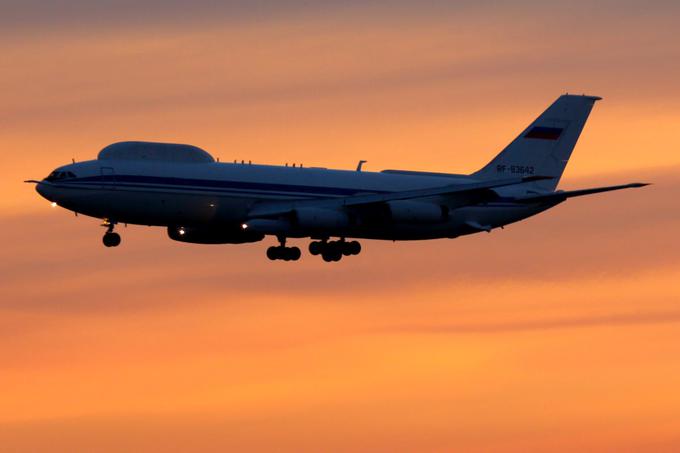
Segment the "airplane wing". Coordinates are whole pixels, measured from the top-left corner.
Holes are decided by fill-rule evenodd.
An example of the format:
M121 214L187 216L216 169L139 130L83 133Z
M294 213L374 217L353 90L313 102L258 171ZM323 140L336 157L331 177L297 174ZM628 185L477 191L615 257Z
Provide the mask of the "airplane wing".
M515 202L524 203L534 203L563 201L568 198L587 195L604 192L632 188L637 188L649 185L649 183L630 183L628 184L618 185L584 189L567 191L557 191L553 193L529 196L516 199Z
M296 209L303 208L317 208L328 209L366 205L391 201L422 198L435 196L459 194L465 196L480 194L493 188L552 178L543 176L529 176L527 177L517 177L463 184L454 184L431 188L373 194L362 194L345 197L279 202L267 202L255 204L249 212L249 217L253 218L260 217L267 217L287 214Z

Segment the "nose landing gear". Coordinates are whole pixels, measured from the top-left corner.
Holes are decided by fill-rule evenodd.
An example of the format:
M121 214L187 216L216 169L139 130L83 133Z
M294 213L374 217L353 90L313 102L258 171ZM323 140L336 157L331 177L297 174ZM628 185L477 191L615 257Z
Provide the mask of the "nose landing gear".
M107 231L104 235L102 239L103 244L107 247L117 247L121 242L121 238L119 234L114 232L115 222L107 221L101 226L107 226Z

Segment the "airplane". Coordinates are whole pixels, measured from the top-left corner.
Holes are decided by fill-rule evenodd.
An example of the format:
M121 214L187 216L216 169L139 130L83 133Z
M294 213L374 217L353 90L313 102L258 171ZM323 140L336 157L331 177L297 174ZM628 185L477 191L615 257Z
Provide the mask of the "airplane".
M100 151L96 159L58 167L41 181L30 180L39 194L57 206L85 215L103 219L106 230L102 240L106 247L118 247L122 238L113 230L118 223L167 227L167 236L176 241L203 244L238 244L262 241L267 235L276 236L280 245L267 248L266 255L271 260L296 261L301 257L300 248L287 246L287 238L311 238L308 249L311 255L319 255L327 262L338 262L342 257L360 254L361 246L357 239L371 239L395 241L449 238L494 230L543 212L573 197L648 185L637 183L564 191L556 188L593 106L601 97L566 94L561 96L483 168L469 175L403 170L363 171L361 160L355 170L336 170L317 167L257 165L245 161L230 163L216 161L207 151L191 145L130 141L111 144Z

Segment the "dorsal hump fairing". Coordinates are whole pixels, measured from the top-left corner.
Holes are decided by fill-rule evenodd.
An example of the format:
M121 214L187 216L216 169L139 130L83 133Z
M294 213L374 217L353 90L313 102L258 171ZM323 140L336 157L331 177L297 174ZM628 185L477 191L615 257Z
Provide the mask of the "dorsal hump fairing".
M209 153L202 149L191 145L149 142L133 141L125 141L112 144L102 149L98 155L98 160L128 160L151 161L160 161L178 163L212 163L216 161Z

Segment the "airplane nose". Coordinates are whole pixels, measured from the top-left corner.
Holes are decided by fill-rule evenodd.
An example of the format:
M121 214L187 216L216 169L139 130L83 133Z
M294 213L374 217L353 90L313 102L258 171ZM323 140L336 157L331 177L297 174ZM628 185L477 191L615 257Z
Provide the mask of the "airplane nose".
M50 190L51 188L49 184L42 181L38 183L37 183L35 188L38 193L44 198L50 201L52 201L51 196L52 190Z

